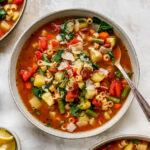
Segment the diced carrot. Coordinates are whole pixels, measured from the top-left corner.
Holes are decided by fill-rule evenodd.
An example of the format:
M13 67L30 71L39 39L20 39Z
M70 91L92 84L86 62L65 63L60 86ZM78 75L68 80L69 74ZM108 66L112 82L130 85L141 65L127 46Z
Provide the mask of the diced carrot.
M109 91L110 95L115 96L115 88L116 84L115 80L113 81L112 82L110 86L110 90Z
M26 82L25 85L25 86L27 89L31 89L32 85L30 82Z
M92 36L95 32L95 30L91 29L90 28L90 33Z
M53 73L55 73L59 70L56 68L49 68L48 70Z
M74 44L78 43L79 42L81 41L75 38L69 42L68 45L68 46Z
M118 109L118 108L122 107L121 106L120 102L119 104L114 104L114 108Z
M99 38L104 39L104 40L109 37L109 33L107 32L102 32L99 34Z
M18 5L22 4L24 0L14 0L13 3L14 4Z
M37 60L41 60L42 58L42 53L40 51L37 51L36 50L35 55L37 59Z
M57 47L59 44L59 42L55 40L52 40L52 47Z
M122 86L120 81L117 81L115 86L116 96L119 97L121 96Z

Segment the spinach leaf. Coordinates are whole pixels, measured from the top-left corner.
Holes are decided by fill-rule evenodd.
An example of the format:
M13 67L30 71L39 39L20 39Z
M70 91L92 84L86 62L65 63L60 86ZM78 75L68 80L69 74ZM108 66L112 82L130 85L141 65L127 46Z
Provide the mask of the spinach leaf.
M77 112L81 109L79 108L83 106L77 106L74 104L72 104L71 107L71 115L78 117L79 117L79 113Z
M41 75L45 75L45 72L40 68L39 67L38 71Z
M63 52L65 51L63 50L58 50L56 54L56 55L51 59L57 63L61 63L62 57L61 57Z
M133 74L128 72L127 74L130 79L132 75Z
M67 70L64 70L66 71L62 74L62 78L64 78L67 74Z
M134 140L133 141L134 144L138 144L139 140L136 139Z
M86 100L85 96L87 92L85 84L84 85L82 88L83 92L83 96L85 102Z
M61 26L61 33L63 33L67 32L67 22L64 22Z
M72 32L68 34L69 39L67 40L72 40L74 37L74 32Z
M101 20L96 17L93 17L93 23L100 24L101 22Z
M115 63L115 58L113 54L111 53L113 52L108 52L109 55L111 60L112 60L113 66Z
M40 114L39 110L35 109L34 110L37 115L41 115Z
M48 122L45 126L47 127L51 127L53 125L49 123Z
M113 29L111 25L110 27L110 25L103 21L100 23L100 26L98 31L99 33L105 31L106 31L110 34L114 33L113 32Z
M92 63L93 70L98 70L99 69L99 65Z
M4 19L6 17L7 13L3 8L0 8L0 20Z
M82 93L80 93L78 97L81 102L82 97Z
M60 94L64 97L66 95L66 91L63 89L59 87L58 86L58 90Z
M50 62L47 56L45 55L43 55L43 59L45 62L50 63Z
M120 78L121 80L122 78L122 74L119 70L118 72L115 72L116 77Z
M39 98L40 99L41 99L41 95L45 92L44 91L41 87L33 87L33 91L32 89L33 94Z
M65 122L65 120L62 120L60 124L58 124L60 125L56 127L56 129L60 128Z
M30 82L34 82L34 77L31 77L29 80Z

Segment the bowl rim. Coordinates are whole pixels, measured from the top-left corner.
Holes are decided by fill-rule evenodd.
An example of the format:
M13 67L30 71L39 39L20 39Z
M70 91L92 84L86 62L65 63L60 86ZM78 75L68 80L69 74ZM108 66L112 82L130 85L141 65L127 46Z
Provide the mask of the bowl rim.
M13 138L14 137L16 144L16 150L21 150L21 145L20 140L17 134L13 131L5 127L0 126L0 129L4 129L5 130L11 134L12 134Z
M136 65L138 69L136 76L137 76L137 80L135 84L137 86L138 86L140 73L140 69L138 60L137 55L132 43L127 35L119 25L109 18L104 16L103 14L93 11L86 9L80 8L78 9L66 9L49 13L43 16L38 19L33 23L24 31L15 44L14 48L13 49L11 57L10 62L8 77L10 90L13 98L16 104L20 111L25 117L29 122L41 130L48 134L63 138L70 139L77 139L89 137L94 136L103 132L109 129L110 128L120 120L128 109L130 105L133 100L134 96L133 95L131 99L130 97L130 101L125 102L124 107L108 122L102 126L98 127L98 128L87 131L81 132L71 133L65 132L51 128L44 127L44 125L34 117L32 115L32 118L27 110L28 109L24 110L22 109L18 101L15 96L15 94L13 91L13 89L11 83L11 70L13 57L15 57L14 54L17 46L23 37L24 37L25 33L41 21L45 19L47 17L55 15L59 13L66 13L71 11L75 11L86 12L92 14L94 14L108 21L119 30L127 41L127 42L131 48L135 58L137 64ZM102 128L101 131L96 131L101 129L99 128ZM21 97L18 98L21 100ZM126 107L125 109L125 105L126 103ZM40 28L39 26L38 28Z
M6 34L3 34L5 35L0 38L0 42L3 40L12 32L19 22L19 20L20 22L23 15L27 4L27 0L24 0L21 12L21 14L15 23L11 28Z
M150 142L150 136L138 134L122 134L124 135L109 136L103 140L98 142L89 148L88 150L96 150L94 149L101 147L99 146L103 146L103 145L117 140L124 139L135 139L144 140Z

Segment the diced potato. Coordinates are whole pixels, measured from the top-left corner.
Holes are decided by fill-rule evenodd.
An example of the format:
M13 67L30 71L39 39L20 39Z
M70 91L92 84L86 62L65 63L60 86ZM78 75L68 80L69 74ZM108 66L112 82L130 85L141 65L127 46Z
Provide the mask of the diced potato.
M108 112L104 112L104 117L106 120L110 120L110 116Z
M84 85L84 82L82 81L77 83L79 84L78 85L81 90Z
M91 61L95 63L96 62L98 62L102 60L102 56L101 52L98 51L93 49L90 49L90 57Z
M59 82L61 82L63 78L63 72L62 71L58 71L55 75L55 79Z
M33 96L29 101L29 102L31 106L31 107L36 109L40 108L42 104L41 103L41 102L37 97Z
M79 69L76 71L79 73L80 73L83 67L84 63L82 61L79 60L75 61L74 69L75 68Z
M45 85L45 76L41 75L36 75L35 78L34 82L34 86L41 87L44 85Z
M95 123L95 118L91 118L89 121L89 124L92 125Z
M19 18L20 13L18 12L14 12L14 14L12 20L15 21Z
M147 150L148 146L148 144L146 143L139 143L137 146L137 150Z
M84 99L82 99L80 105L79 106L81 110L85 110L91 107L91 102L87 100L85 102Z
M92 78L91 76L92 81L96 83L97 82L98 82L102 81L105 77L105 75L100 73L101 72L95 72L94 74L93 72Z
M5 21L2 21L0 25L0 27L1 29L6 31L10 30L11 26Z
M11 9L11 5L10 4L6 4L4 7L4 10L7 11Z
M48 92L44 93L41 97L43 101L44 100L48 105L48 106L52 106L54 103L54 101L50 92Z
M12 10L17 10L17 5L16 4L12 4L11 7Z
M88 99L93 99L93 97L97 94L97 90L93 89L93 90L88 89L85 96L87 100Z
M81 117L79 117L79 119L77 123L77 124L79 127L87 125L89 121L89 117L83 112L81 113Z

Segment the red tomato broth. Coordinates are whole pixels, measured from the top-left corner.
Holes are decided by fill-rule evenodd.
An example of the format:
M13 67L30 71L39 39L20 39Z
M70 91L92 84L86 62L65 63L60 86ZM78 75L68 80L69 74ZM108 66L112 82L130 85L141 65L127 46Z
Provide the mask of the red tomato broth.
M37 115L33 108L31 106L29 102L30 98L33 96L32 89L26 89L25 87L25 83L22 79L20 75L20 71L23 69L28 69L26 68L31 67L36 63L37 59L35 55L35 52L39 49L37 48L33 48L32 44L37 42L39 37L41 37L41 34L43 30L47 32L46 36L49 40L53 40L57 37L55 36L59 33L57 31L52 33L51 24L52 23L56 23L54 24L60 25L64 22L64 18L56 20L52 22L45 25L39 29L34 33L31 36L27 41L23 47L21 52L18 58L18 60L16 68L16 81L19 93L23 102L31 114L44 124L51 124L51 127L56 128L61 124L62 120L65 120L64 125L67 125L68 121L66 116L66 112L65 114L60 114L58 107L58 104L56 103L53 105L55 109L54 110L56 113L55 119L52 119L50 117L49 113L50 109L48 105L42 100L41 101L42 105L38 110L40 113L40 115ZM79 132L94 129L108 122L108 120L104 119L104 113L102 109L100 108L94 108L94 112L98 113L98 118L95 122L94 124L90 125L90 124L76 128L74 132ZM122 66L128 70L130 72L132 72L132 68L129 56L125 47L121 40L117 37L117 43L121 49L122 55L121 62ZM85 44L84 49L88 51L89 52L88 46L89 47L94 45L88 41L88 35L89 37L91 33L85 32L85 38L84 42ZM121 104L121 107L117 108L112 107L111 109L112 113L110 115L111 118L115 116L115 115L120 109L122 107L126 100L122 100L119 104ZM109 61L109 63L102 60L96 64L105 69L109 68L110 67L111 61ZM62 45L53 49L59 50L57 49L62 49L66 48L67 44L66 45ZM114 51L118 50L116 46L113 50L113 54L115 55ZM114 68L114 71L118 71L117 68ZM36 74L40 74L36 72L33 76L33 78ZM58 129L63 131L60 127ZM57 118L59 119L57 121L56 118ZM104 90L100 90L98 91L102 91ZM65 19L66 20L69 18Z

